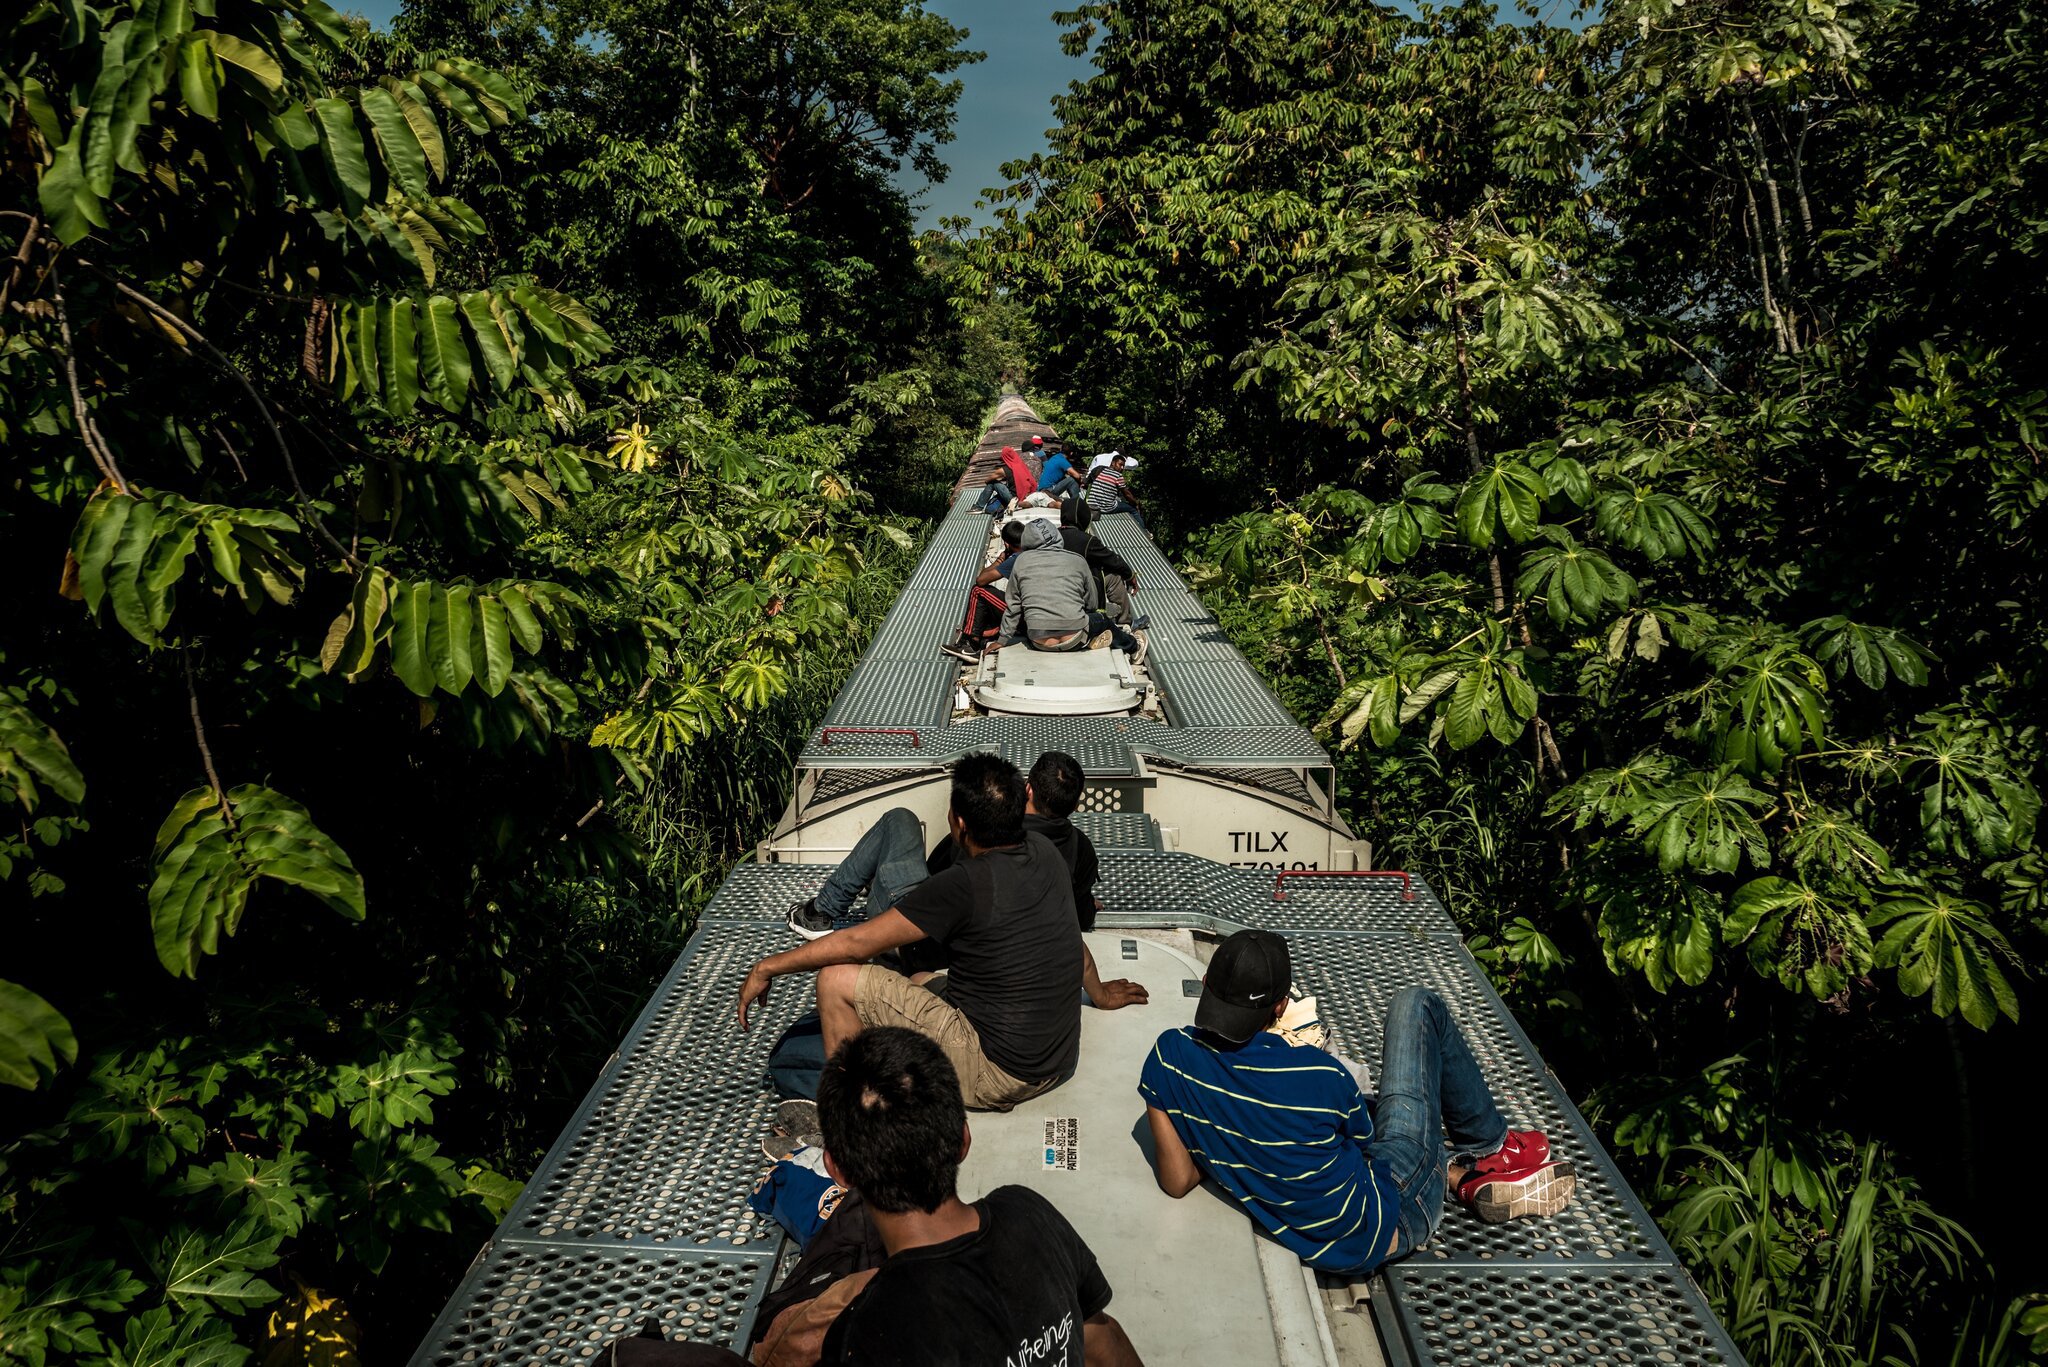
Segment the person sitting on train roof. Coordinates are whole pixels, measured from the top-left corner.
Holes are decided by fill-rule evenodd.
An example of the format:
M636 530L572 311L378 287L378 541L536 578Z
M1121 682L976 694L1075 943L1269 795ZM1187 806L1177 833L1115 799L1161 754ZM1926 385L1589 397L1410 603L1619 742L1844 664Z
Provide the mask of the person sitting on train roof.
M1028 440L1021 452L1022 457L1032 473L1035 482L1038 488L1043 488L1042 470L1046 454L1044 438L1038 434L1033 434Z
M1316 1269L1360 1276L1425 1244L1442 1219L1447 1188L1486 1221L1559 1213L1569 1202L1576 1184L1571 1164L1552 1160L1542 1132L1509 1129L1442 997L1423 987L1395 992L1386 1017L1381 1085L1376 1103L1365 1096L1351 1067L1322 1049L1287 1038L1292 972L1287 941L1272 932L1246 929L1224 941L1209 964L1193 1027L1164 1032L1145 1062L1140 1079L1160 1189L1178 1199L1210 1176L1278 1240Z
M1137 651L1137 640L1103 616L1101 592L1085 559L1067 552L1058 528L1043 519L1027 522L1020 533L1020 551L1010 560L1008 605L996 641L987 648L994 651L1026 639L1033 650L1076 651L1088 649L1092 637L1103 631L1111 632L1111 645L1128 652Z
M1027 776L1024 829L1044 836L1060 854L1069 870L1078 922L1084 933L1092 930L1103 904L1094 891L1100 876L1098 858L1092 839L1069 820L1080 802L1086 775L1077 759L1061 751L1045 751L1037 758ZM1149 1002L1149 994L1141 984L1125 979L1102 981L1091 952L1084 941L1082 987L1089 1003L1099 1009L1110 1010ZM927 858L928 869L935 874L958 858L958 844L948 834Z
M993 585L1006 576L1021 537L1023 522L1012 520L1001 527L1001 537L1009 553L1002 559L979 572L969 592L967 607L959 632L954 641L939 647L940 652L970 664L976 662L986 644L995 638L1008 606L1008 597Z
M1129 592L1136 575L1126 560L1106 546L1092 531L1093 512L1084 498L1073 498L1061 504L1061 536L1066 549L1084 556L1095 575L1102 592L1105 616L1119 625L1142 628L1147 625L1146 619L1133 619Z
M825 1054L869 1026L904 1026L933 1037L954 1064L967 1106L1003 1111L1070 1078L1078 1061L1083 946L1069 870L1045 836L1025 830L1025 778L1001 756L977 752L954 763L947 826L967 857L925 879L922 842L914 817L889 814L876 825L895 828L870 850L855 849L863 863L829 878L814 910L834 912L825 894L845 895L847 882L872 877L876 888L868 919L756 962L741 984L738 1022L745 1030L750 1009L782 974L817 971L816 995ZM944 947L948 966L944 996L872 960L929 939Z
M1097 516L1107 516L1119 512L1128 513L1143 531L1146 526L1142 511L1130 491L1125 471L1130 461L1120 453L1115 453L1107 463L1092 469L1088 499Z
M899 1364L903 1367L1019 1362L1095 1367L1140 1367L1140 1359L1122 1327L1107 1311L1113 1292L1089 1246L1045 1197L1021 1185L999 1186L971 1205L959 1199L956 1179L973 1137L960 1101L962 1086L948 1055L913 1030L885 1028L864 1031L836 1049L822 1074L818 1100L826 1163L836 1183L860 1193L889 1255L824 1334L820 1364Z
M1064 450L1056 447L1047 455L1039 480L1039 489L1062 503L1063 508L1069 504L1084 500L1085 492L1078 476Z

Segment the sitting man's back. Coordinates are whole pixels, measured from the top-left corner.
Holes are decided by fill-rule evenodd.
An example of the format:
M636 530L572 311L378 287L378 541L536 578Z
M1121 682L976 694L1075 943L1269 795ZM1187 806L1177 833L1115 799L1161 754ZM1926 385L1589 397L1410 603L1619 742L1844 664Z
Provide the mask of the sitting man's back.
M866 1029L842 1046L825 1068L818 1099L828 1166L839 1184L861 1193L889 1255L858 1297L839 1315L824 1339L821 1364L900 1364L904 1367L978 1367L1022 1359L1038 1367L1136 1367L1138 1360L1119 1324L1105 1313L1112 1291L1087 1244L1045 1198L1023 1187L1001 1187L971 1206L959 1200L955 1180L970 1141L958 1081L943 1051L908 1029Z

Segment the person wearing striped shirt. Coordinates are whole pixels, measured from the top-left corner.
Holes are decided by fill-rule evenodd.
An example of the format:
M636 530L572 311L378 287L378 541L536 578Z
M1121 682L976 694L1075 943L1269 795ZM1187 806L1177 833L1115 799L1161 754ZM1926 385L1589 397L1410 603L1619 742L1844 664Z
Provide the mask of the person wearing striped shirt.
M1442 1220L1447 1190L1487 1221L1557 1213L1568 1204L1576 1183L1570 1163L1550 1161L1548 1139L1539 1132L1510 1130L1440 996L1419 986L1396 992L1389 1010L1378 1100L1367 1098L1350 1066L1323 1049L1290 1041L1273 1028L1290 1003L1291 959L1284 937L1249 929L1224 940L1208 967L1194 1026L1162 1033L1143 1066L1138 1089L1146 1104L1158 1183L1169 1196L1183 1197L1207 1176L1245 1207L1251 1217L1311 1267L1358 1276L1424 1245Z
M1130 514L1141 530L1146 529L1142 512L1130 494L1126 472L1128 459L1118 452L1107 464L1091 470L1088 501L1093 511L1100 517L1120 512Z

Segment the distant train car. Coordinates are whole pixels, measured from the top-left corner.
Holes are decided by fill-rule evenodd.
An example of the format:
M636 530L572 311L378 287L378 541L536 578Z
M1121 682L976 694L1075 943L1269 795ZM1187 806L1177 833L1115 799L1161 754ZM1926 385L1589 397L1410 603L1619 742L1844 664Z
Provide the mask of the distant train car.
M1337 814L1331 757L1287 712L1130 517L1104 518L1097 532L1133 568L1133 609L1149 619L1142 652L1006 650L970 663L940 652L960 631L975 575L998 560L998 519L972 510L999 449L1047 430L1020 398L1003 401L925 555L797 765L791 802L752 860L733 869L669 974L422 1344L414 1367L522 1367L597 1361L610 1341L640 1332L746 1350L762 1298L794 1259L781 1230L746 1203L766 1164L759 1146L776 1099L765 1072L770 1044L812 1001L808 981L785 979L744 1034L733 1017L738 986L754 960L795 943L784 919L886 810L906 807L924 823L928 846L944 832L950 762L989 749L1026 768L1051 748L1074 755L1087 778L1076 822L1098 846L1104 909L1087 941L1103 975L1143 982L1149 1004L1082 1014L1081 1062L1074 1079L1006 1114L973 1114L963 1196L1018 1182L1046 1194L1089 1242L1115 1291L1111 1309L1153 1367L1355 1367L1385 1363L1733 1364L1742 1361L1612 1161L1487 982L1442 905L1421 879L1373 867L1371 848ZM1378 1070L1385 1006L1400 987L1421 983L1443 995L1510 1120L1542 1128L1579 1175L1574 1205L1553 1219L1490 1225L1454 1206L1429 1244L1360 1282L1314 1274L1213 1191L1170 1201L1154 1187L1136 1074L1159 1032L1191 1023L1205 963L1220 937L1248 925L1287 936L1299 989L1315 996L1333 1048Z

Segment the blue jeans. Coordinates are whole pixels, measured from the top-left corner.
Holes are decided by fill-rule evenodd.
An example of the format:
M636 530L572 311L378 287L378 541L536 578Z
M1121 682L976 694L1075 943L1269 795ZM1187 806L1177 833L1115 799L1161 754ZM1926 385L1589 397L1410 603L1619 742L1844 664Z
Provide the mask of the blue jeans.
M814 899L818 909L838 919L849 913L863 889L871 889L865 913L869 918L893 907L903 895L928 877L924 834L916 816L906 808L889 809L861 838L826 880Z
M1146 524L1142 513L1137 506L1124 498L1116 497L1110 507L1094 509L1097 517L1104 517L1118 513L1125 513L1130 515L1142 531L1146 529Z
M1078 481L1070 474L1062 477L1051 486L1041 486L1041 491L1056 499L1064 499L1070 497L1081 497L1085 494Z
M1032 641L1027 634L1025 644L1031 649L1054 653L1084 651L1094 636L1104 631L1110 631L1112 648L1133 653L1137 647L1136 639L1102 612L1090 608L1087 612L1087 627L1065 646L1044 646Z
M997 480L988 485L982 498L971 511L979 512L1000 513L1014 497L1014 493L1008 484Z
M1387 1160L1401 1194L1397 1258L1425 1244L1443 1218L1449 1155L1469 1158L1498 1151L1509 1130L1468 1046L1441 997L1430 989L1411 986L1397 991L1388 1009L1372 1156Z

